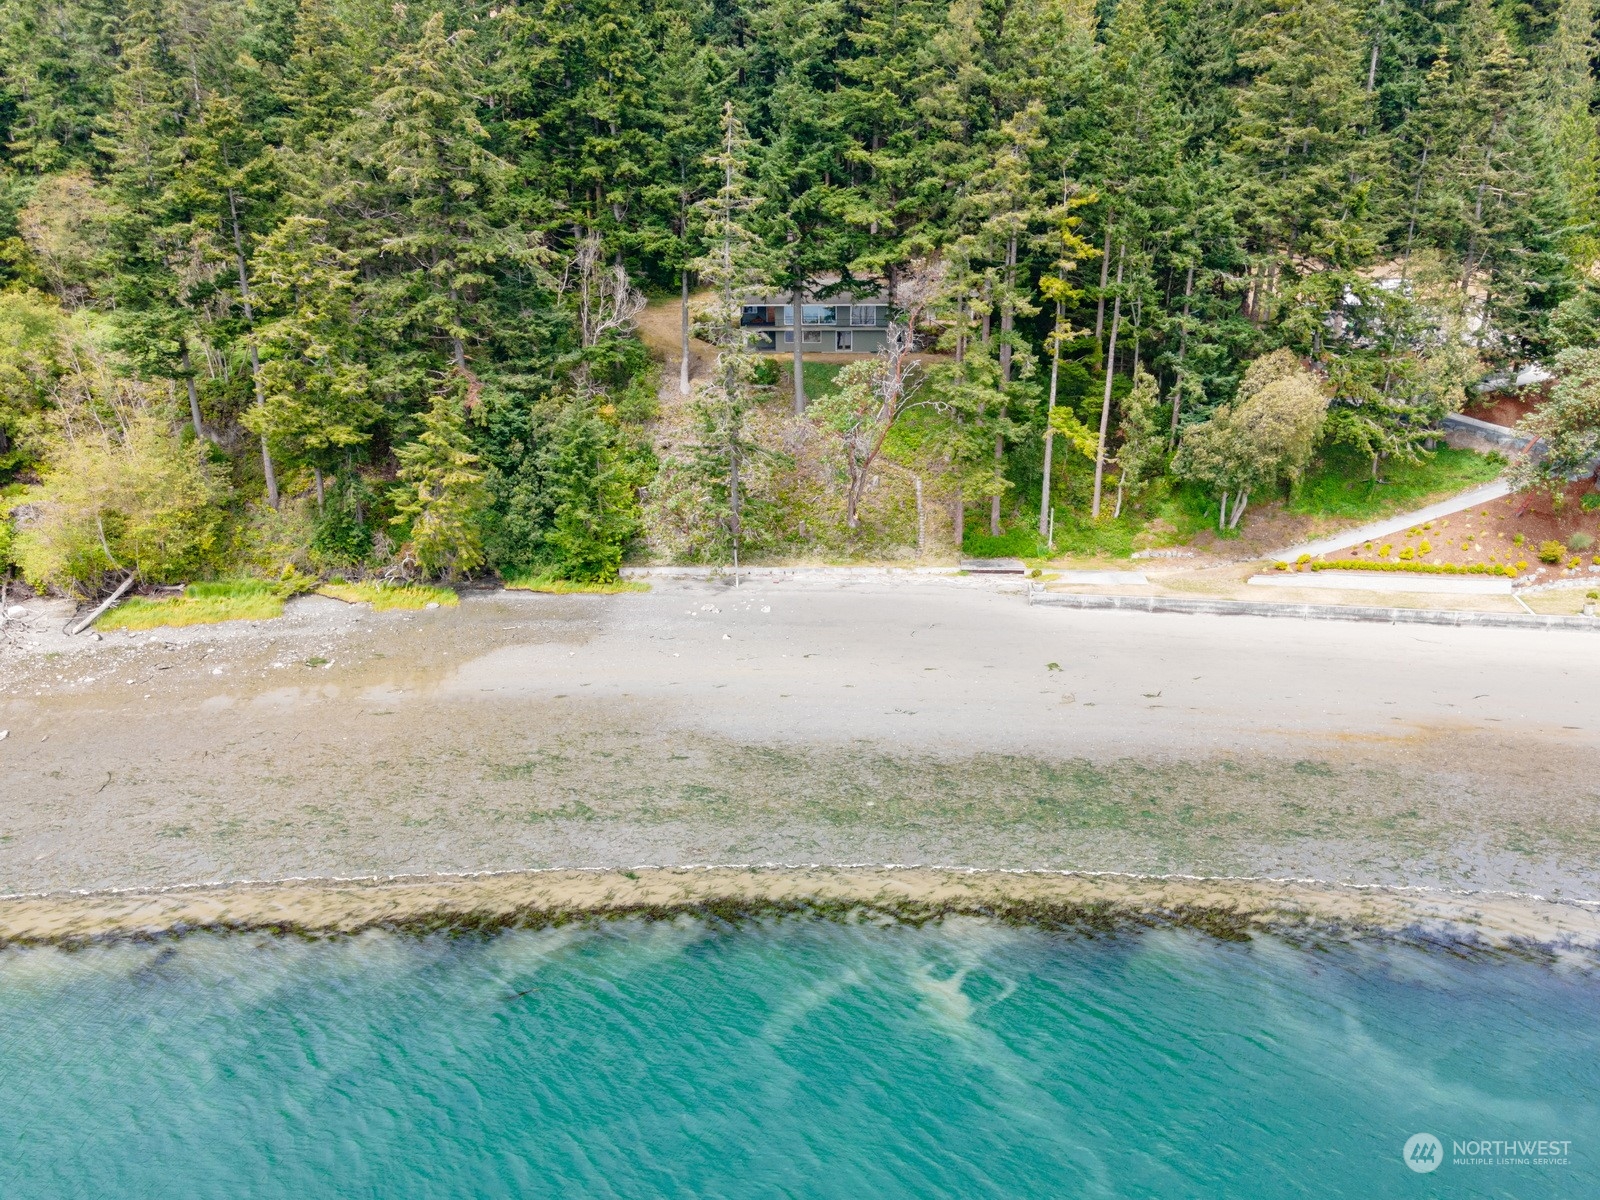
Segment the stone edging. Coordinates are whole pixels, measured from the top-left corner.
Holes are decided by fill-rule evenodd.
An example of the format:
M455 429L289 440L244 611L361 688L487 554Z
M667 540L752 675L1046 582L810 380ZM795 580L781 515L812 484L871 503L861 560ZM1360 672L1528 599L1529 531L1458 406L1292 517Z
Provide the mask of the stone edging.
M1291 604L1153 596L1133 596L1033 591L1028 599L1031 605L1082 610L1121 610L1198 615L1247 616L1401 624L1600 632L1600 619L1579 616L1531 615L1468 611L1332 605Z

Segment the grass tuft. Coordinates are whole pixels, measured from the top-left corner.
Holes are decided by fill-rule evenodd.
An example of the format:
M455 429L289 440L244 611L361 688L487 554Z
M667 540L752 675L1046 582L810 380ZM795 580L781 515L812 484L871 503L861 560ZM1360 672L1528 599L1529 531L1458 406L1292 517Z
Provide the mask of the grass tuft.
M259 580L246 579L190 584L181 595L169 597L134 597L100 617L95 627L105 630L146 630L165 626L176 627L240 620L272 619L282 615L285 593L283 586Z
M523 590L560 595L569 594L598 594L609 595L636 592L646 592L650 590L649 584L641 581L618 580L609 583L595 582L581 582L560 579L548 574L535 574L507 577L503 583L508 590Z
M378 581L354 583L326 583L317 588L317 593L349 603L369 603L374 611L403 610L420 610L430 603L435 603L443 607L459 606L459 597L452 589L422 584L397 584Z

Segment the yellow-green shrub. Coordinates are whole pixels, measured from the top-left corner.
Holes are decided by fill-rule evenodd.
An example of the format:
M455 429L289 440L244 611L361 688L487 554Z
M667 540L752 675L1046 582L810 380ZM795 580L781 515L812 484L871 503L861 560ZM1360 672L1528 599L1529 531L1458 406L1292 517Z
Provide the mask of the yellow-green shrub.
M72 440L62 439L55 447L41 482L26 498L38 515L17 533L14 555L31 587L55 587L79 594L91 590L106 573L132 571L149 583L178 582L206 571L217 548L227 468L210 463L204 443L179 441L167 423L146 410L129 417L124 437L81 432Z

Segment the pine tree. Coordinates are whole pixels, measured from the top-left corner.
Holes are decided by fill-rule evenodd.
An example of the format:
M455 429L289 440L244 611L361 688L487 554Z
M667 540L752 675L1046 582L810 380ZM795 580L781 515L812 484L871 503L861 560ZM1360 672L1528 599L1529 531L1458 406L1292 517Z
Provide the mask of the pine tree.
M263 357L258 374L263 404L246 419L259 435L316 469L318 500L322 501L321 472L337 464L349 450L365 443L381 412L370 391L370 371L360 359L359 339L350 317L358 269L353 257L327 242L327 221L298 215L289 218L257 248L251 264L266 319L259 333Z
M701 236L706 253L690 264L716 297L707 318L711 340L717 348L717 359L697 398L696 414L699 436L696 467L699 474L708 476L709 492L717 501L716 519L727 528L735 570L742 540L744 498L740 491L744 465L755 449L744 430L756 371L750 336L743 324L743 305L763 292L773 264L771 253L751 224L760 203L749 174L751 143L730 101L724 101L719 149L705 160L720 175L719 187L695 206L704 223Z
M395 513L390 522L402 532L417 567L425 576L453 578L471 571L483 562L482 521L488 498L484 486L485 474L471 449L462 408L459 381L445 381L434 392L428 409L421 415L418 436L395 451L399 463L398 482L391 495Z
M347 248L372 264L372 281L366 289L381 318L384 336L410 351L398 355L383 386L401 392L420 389L441 352L470 385L477 377L469 367L468 345L485 341L496 323L488 298L496 270L535 269L544 259L539 239L515 223L501 219L497 206L510 183L510 164L490 150L488 132L480 118L475 76L478 65L467 51L471 30L447 32L442 14L429 17L414 45L395 54L377 70L377 92L342 137L358 174L317 200L332 211L357 217L346 222Z
M18 169L42 173L93 160L97 118L111 106L113 38L117 7L102 0L58 4L43 0L17 0L0 8L0 109L10 114L4 158Z
M817 280L842 272L856 257L859 233L833 216L848 200L845 184L848 179L851 145L832 119L831 95L835 84L835 64L842 35L838 0L776 0L760 10L757 26L765 59L756 65L771 78L758 130L763 144L759 174L761 190L768 201L762 224L773 265L771 283L790 296L793 311L792 398L796 415L804 412L806 397L803 367L803 306Z
M1282 0L1253 30L1239 61L1251 76L1239 94L1231 134L1237 186L1255 263L1246 309L1257 322L1272 319L1278 295L1318 263L1347 271L1372 257L1380 228L1372 194L1382 138L1376 129L1372 95L1364 89L1363 41L1348 0Z
M1576 272L1583 275L1600 256L1600 168L1600 136L1594 112L1595 86L1592 67L1597 51L1593 6L1586 0L1561 0L1554 34L1543 55L1543 77L1538 84L1538 101L1551 147L1559 166L1566 207L1574 229L1583 230L1567 238L1567 250Z
M1084 294L1069 278L1079 264L1094 257L1098 252L1076 232L1081 220L1075 210L1099 200L1094 193L1074 193L1070 181L1062 180L1062 202L1048 213L1054 228L1042 241L1052 255L1051 272L1041 276L1040 287L1041 294L1054 305L1054 322L1049 338L1051 365L1045 424L1039 531L1040 538L1049 536L1055 435L1058 431L1057 405L1063 347L1075 334L1066 314ZM1076 421L1076 416L1064 411L1062 415ZM1079 436L1088 436L1085 428Z
M690 319L690 261L700 247L693 206L708 188L716 185L703 160L717 142L716 108L711 102L717 69L708 49L698 44L686 13L668 12L665 21L659 71L651 101L660 130L649 182L642 190L642 200L660 220L660 231L648 249L662 264L677 273L680 292L679 394L689 396L691 372Z
M202 104L192 132L176 140L175 148L180 160L165 196L175 210L188 213L191 222L203 236L218 238L211 248L232 259L232 281L237 283L236 303L242 319L239 331L256 407L264 404L255 314L247 261L247 228L264 224L279 188L270 153L261 134L248 124L243 104L234 97L214 96ZM260 448L268 504L276 508L279 502L277 479L268 441L263 433ZM220 295L225 275L212 280L212 297ZM234 330L219 330L225 340Z
M1117 457L1118 476L1117 495L1113 516L1120 518L1125 497L1136 497L1151 480L1160 474L1167 450L1161 399L1156 379L1141 368L1135 368L1132 387L1123 401L1118 428L1119 447Z
M1002 398L996 415L993 453L996 481L1002 480L1005 443L1014 432L1008 419L1008 403L1004 395L1013 381L1013 361L1018 345L1014 322L1018 316L1030 317L1038 311L1019 272L1019 251L1025 249L1033 227L1044 217L1045 203L1033 160L1047 145L1040 128L1045 111L1040 101L1031 101L1021 112L1007 120L990 140L987 166L973 174L957 214L969 223L969 231L962 235L964 258L994 263L986 304L998 310L1000 327L996 354ZM990 535L1000 536L1001 493L998 485L990 498Z

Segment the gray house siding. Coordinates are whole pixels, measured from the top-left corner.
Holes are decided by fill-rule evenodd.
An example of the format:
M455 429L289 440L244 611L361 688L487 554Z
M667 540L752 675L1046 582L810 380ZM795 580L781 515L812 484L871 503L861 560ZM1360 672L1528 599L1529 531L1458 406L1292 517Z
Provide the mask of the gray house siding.
M818 302L802 304L800 331L802 353L843 353L872 354L883 347L888 320L888 308L883 298L878 296L856 297L845 295ZM793 353L795 333L793 307L785 302L786 297L769 297L756 300L744 306L741 325L756 336L756 349L778 353Z

